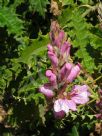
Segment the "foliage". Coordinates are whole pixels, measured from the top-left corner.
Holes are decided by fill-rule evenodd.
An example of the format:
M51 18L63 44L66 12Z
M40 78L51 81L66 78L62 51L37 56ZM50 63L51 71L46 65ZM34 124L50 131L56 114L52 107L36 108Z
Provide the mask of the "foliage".
M94 59L99 59L95 57L97 56L93 56L92 52L91 54L90 52L90 48L93 53L95 49L100 50L101 46L100 42L101 43L102 42L100 36L96 36L94 32L94 35L92 29L96 29L95 28L92 24L86 22L86 19L82 17L83 12L82 12L79 7L78 9L77 6L75 9L71 8L70 9L68 8L63 11L61 17L60 15L59 20L61 23L62 27L64 27L68 33L68 34L70 37L72 42L73 48L77 49L75 53L75 57L77 57L82 60L82 63L84 67L89 71L87 72L93 73L96 68L95 61L98 61ZM95 44L98 42L99 42L99 44ZM102 31L100 31L101 32L102 34Z
M73 0L55 0L58 4L61 15L55 16L50 13L50 7L51 5L49 0L12 0L14 1L6 0L0 0L0 44L1 48L0 55L0 107L0 134L4 136L28 135L33 136L39 135L50 136L59 136L65 134L65 136L69 136L89 135L89 133L94 131L95 122L101 122L95 118L94 112L97 112L97 108L95 107L96 99L94 98L98 97L97 91L101 85L101 74L102 66L101 62L102 60L101 56L102 46L102 22L98 18L99 1L93 0L79 0L76 2ZM78 112L70 112L68 116L61 120L55 119L52 114L53 110L48 110L47 101L43 94L38 92L38 88L48 80L45 76L45 72L47 68L50 68L50 63L47 56L46 48L49 41L49 37L50 25L51 19L57 19L62 29L64 29L72 45L71 56L74 61L80 62L83 68L82 69L81 78L76 79L72 84L82 84L86 83L92 88L93 94L90 103L78 108ZM83 75L84 72L85 78ZM5 115L3 111L5 111Z
M49 4L48 0L43 0L45 1L41 0L34 0L36 1L32 0L29 0L30 4L30 8L33 9L35 10L33 11L37 11L41 14L40 15L44 16L45 14L46 9L46 5Z
M12 9L6 8L8 7L4 7L0 9L0 27L5 27L6 25L9 34L16 34L16 36L22 35L23 33L23 27L24 29L23 25L23 21L18 18L17 15L18 14L13 13Z

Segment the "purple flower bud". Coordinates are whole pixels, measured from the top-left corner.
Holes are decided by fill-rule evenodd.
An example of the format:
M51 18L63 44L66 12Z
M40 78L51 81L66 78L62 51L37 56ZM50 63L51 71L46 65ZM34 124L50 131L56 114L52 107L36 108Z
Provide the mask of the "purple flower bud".
M64 111L56 112L54 110L54 114L55 118L60 119L64 118L65 114L65 112Z
M58 37L62 43L63 39L64 41L65 34L63 30L62 29L59 33Z
M65 34L63 30L61 30L58 35L58 36L55 37L54 44L56 46L59 48L61 48L61 44L62 44L64 40Z
M69 82L72 82L78 75L80 71L80 64L78 64L72 68L70 73L67 78L68 83Z
M53 52L53 48L51 44L49 44L47 45L48 51Z
M58 65L58 59L55 53L48 51L48 56L51 61L53 66L57 67Z
M95 115L97 119L102 119L102 114L100 113Z
M65 43L64 41L64 43L61 47L61 53L62 55L65 54L67 58L68 55L70 55L70 49L71 47L70 42L69 44L67 40Z
M54 95L53 90L52 92L50 84L46 83L48 84L45 84L39 88L39 92L43 93L47 98L52 98Z
M66 78L67 78L70 73L71 70L73 65L70 63L66 63L62 68L60 72L61 78L61 79Z
M71 97L70 95L71 99L72 100L77 104L84 104L88 102L89 100L90 93L88 91L88 86L86 85L81 85L83 86L79 85L75 85L73 88L71 94L70 92Z
M48 77L49 81L56 84L56 76L51 70L47 70L46 73L46 77Z
M59 48L60 48L61 44L60 39L58 38L56 38L53 43L54 43L55 46Z

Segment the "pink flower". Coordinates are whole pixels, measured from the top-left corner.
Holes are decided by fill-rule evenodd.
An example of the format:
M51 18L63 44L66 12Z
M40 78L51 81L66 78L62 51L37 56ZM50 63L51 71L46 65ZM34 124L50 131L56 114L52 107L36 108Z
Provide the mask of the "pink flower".
M54 95L54 93L51 89L51 87L49 83L45 84L39 88L39 92L43 93L47 98L52 98Z
M47 70L46 73L46 77L48 77L49 81L52 83L56 84L56 76L51 70Z
M54 102L54 112L58 114L59 113L62 111L67 114L68 113L70 109L74 111L76 111L76 104L71 100L67 100L66 98L64 99L59 99Z
M51 61L53 66L57 67L58 65L58 59L55 53L48 51L48 56Z
M64 55L64 53L67 58L69 54L70 56L70 50L71 46L69 42L67 41L65 42L64 43L61 47L61 54Z
M60 73L61 79L67 78L70 73L71 70L73 65L70 63L66 63L61 69Z
M71 100L72 100L77 104L84 104L88 102L89 100L90 93L88 91L88 86L86 85L81 85L83 86L79 85L75 85L73 88L71 94L70 92Z
M78 64L72 68L70 73L67 78L68 83L69 82L72 82L78 75L80 71L80 64Z
M72 91L66 96L63 96L66 98L62 99L61 98L55 101L54 104L54 113L56 118L58 115L59 119L61 116L61 118L65 115L61 113L65 112L63 113L67 114L69 111L70 110L75 111L77 110L76 107L77 104L84 104L89 101L89 98L88 98L90 94L88 91L88 86L86 85L81 85L83 86L79 85L75 85Z

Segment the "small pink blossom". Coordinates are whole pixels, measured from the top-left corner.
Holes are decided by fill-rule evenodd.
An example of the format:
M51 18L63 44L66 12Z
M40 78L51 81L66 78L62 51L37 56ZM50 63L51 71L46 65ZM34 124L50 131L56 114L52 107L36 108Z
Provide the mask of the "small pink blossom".
M56 116L59 115L60 117L60 113L63 112L66 114L70 111L69 110L75 111L77 110L76 105L79 104L84 104L88 102L89 100L90 93L88 91L88 86L86 85L81 85L83 86L79 85L75 85L72 91L65 96L64 97L62 100L61 98L56 100L54 103L54 111Z
M45 84L39 88L39 92L43 93L47 98L52 98L54 96L54 92L50 89L52 89L49 83Z
M80 71L80 64L78 64L72 68L70 73L67 78L68 83L69 82L72 82L78 75Z
M79 85L75 85L72 90L70 94L71 96L71 100L72 100L77 104L84 104L88 102L89 100L90 93L88 91L88 86L86 85L81 85L83 86Z

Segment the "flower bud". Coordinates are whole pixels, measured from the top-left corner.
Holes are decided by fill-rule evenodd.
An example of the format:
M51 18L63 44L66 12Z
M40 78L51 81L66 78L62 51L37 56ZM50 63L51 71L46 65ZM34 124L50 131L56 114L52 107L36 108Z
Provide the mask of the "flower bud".
M55 53L48 51L48 56L51 61L53 66L57 67L58 65L58 59Z
M65 112L64 111L56 112L54 110L54 115L56 119L60 119L64 118L65 114Z
M67 78L70 73L71 70L73 65L70 63L66 63L62 68L60 72L61 78L62 79Z
M53 52L53 48L51 44L49 44L47 45L48 51Z
M72 82L78 75L80 71L80 64L78 64L72 68L70 73L67 78L68 83L69 82Z
M47 98L52 98L54 95L53 91L51 90L51 86L49 84L45 84L39 88L39 92L43 93Z
M48 77L49 81L53 83L56 83L56 76L51 70L47 70L46 73L46 77Z
M61 53L62 55L65 54L67 58L70 54L70 50L71 46L69 42L67 41L65 42L64 43L61 47Z

